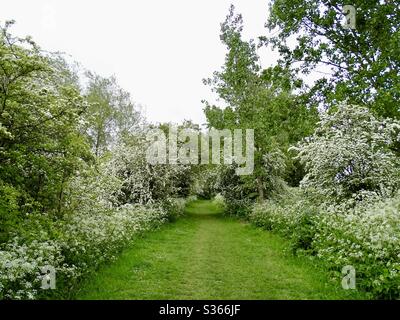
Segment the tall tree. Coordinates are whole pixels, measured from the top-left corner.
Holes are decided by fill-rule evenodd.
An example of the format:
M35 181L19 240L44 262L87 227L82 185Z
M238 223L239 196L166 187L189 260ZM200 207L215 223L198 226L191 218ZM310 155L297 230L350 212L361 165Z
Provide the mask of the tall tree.
M93 73L88 72L89 83L87 89L87 100L89 105L86 118L87 122L87 126L86 130L91 142L95 155L98 157L117 143L118 138L127 134L136 128L139 124L141 120L141 115L137 106L131 101L130 94L122 89L117 83L115 77L105 78Z
M352 104L358 104L367 105L378 114L389 117L400 117L399 103L400 97L400 9L398 1L375 1L355 0L350 2L342 0L272 0L270 7L270 15L267 26L275 35L270 38L262 38L265 42L278 49L282 56L281 64L295 72L302 72L306 75L322 65L328 66L332 74L319 79L312 89L312 98L317 100L329 106L345 100ZM350 4L355 7L355 29L346 27L345 19L349 18L348 13L343 7Z
M300 81L291 77L290 73L278 66L264 70L260 66L255 44L252 40L248 42L242 40L241 34L243 27L242 16L234 14L234 7L231 6L229 15L221 26L221 40L226 46L228 50L222 71L214 72L213 78L204 80L205 84L210 85L215 92L229 105L224 109L206 103L205 111L209 126L219 129L234 129L238 128L255 130L255 169L253 175L244 179L257 189L259 199L264 199L266 190L271 188L267 183L272 173L266 170L266 154L273 153L278 149L286 151L290 143L296 141L306 134L310 133L314 122L316 113L298 102L292 90L302 85Z

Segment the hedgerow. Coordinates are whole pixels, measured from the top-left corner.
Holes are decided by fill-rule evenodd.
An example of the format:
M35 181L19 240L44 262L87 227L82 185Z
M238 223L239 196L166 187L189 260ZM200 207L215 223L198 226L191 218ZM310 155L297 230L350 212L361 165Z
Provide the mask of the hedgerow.
M248 216L250 220L257 225L279 233L290 239L295 252L301 252L316 256L328 266L332 272L332 276L337 280L342 279L341 271L344 266L350 265L356 269L356 281L358 288L366 291L374 298L384 298L399 299L400 293L400 194L392 198L371 204L361 203L352 209L342 205L316 206L306 201L296 198L299 201L294 201L292 193L286 200L272 201L256 205Z

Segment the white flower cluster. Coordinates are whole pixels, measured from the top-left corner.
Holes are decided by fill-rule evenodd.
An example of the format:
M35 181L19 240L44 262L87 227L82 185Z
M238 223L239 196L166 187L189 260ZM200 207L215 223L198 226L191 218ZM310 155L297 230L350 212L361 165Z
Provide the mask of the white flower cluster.
M375 297L396 299L400 299L400 193L396 197L372 204L361 203L350 211L337 206L331 206L323 213L317 216L315 228L316 231L313 246L319 257L338 269L346 265L352 265L356 268L358 282L361 287L368 289Z
M191 199L175 198L169 198L164 201L163 200L162 206L166 213L168 218L168 220L173 221L175 220L184 214L184 212L186 205L190 200Z
M52 229L57 230L58 238L42 241L34 240L30 242L24 241L17 237L4 245L0 251L0 298L11 299L34 299L38 295L41 282L40 268L47 265L53 266L56 270L56 278L71 282L89 270L91 270L103 262L114 258L116 253L123 247L127 245L134 235L159 225L166 221L166 212L160 209L141 206L126 205L120 208L94 213L86 213L75 214L52 226Z
M61 247L58 242L51 240L41 242L35 240L28 244L22 243L20 238L16 237L6 244L0 252L0 297L15 299L32 299L37 295L37 290L40 286L41 279L40 274L40 268L46 265L58 266L58 269L62 272L67 272L71 271L67 266L63 265L63 258L61 254Z
M112 158L108 165L113 170L115 175L121 180L123 186L121 195L124 202L146 204L148 203L161 202L169 198L171 194L175 194L180 190L177 186L177 181L187 179L190 166L178 164L174 165L157 164L153 165L147 162L146 156L146 152L149 142L145 140L145 134L142 136L138 135L137 138L139 142L133 141L122 143L115 148Z
M400 122L392 119L377 119L367 108L350 105L340 105L337 111L332 114L326 113L321 115L321 119L314 134L292 148L298 152L298 157L305 166L307 173L301 183L303 188L312 190L323 197L329 197L337 202L355 196L362 198L362 193L376 194L385 197L393 195L400 183L400 165L398 157L393 150L393 145L399 142Z

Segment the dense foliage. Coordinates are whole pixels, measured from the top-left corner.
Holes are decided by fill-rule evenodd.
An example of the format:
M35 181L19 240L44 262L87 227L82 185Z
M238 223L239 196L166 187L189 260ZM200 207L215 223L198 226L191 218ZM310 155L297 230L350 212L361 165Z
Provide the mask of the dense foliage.
M2 79L1 91L0 124L0 211L0 238L4 240L8 231L29 213L36 212L61 212L63 189L66 181L81 167L83 162L91 161L90 151L84 137L80 132L81 115L86 107L86 103L80 92L73 75L60 57L43 54L34 42L29 38L23 39L12 37L8 30L10 23L0 29L0 75Z
M63 298L73 293L82 276L94 270L103 262L110 260L140 232L154 228L167 221L177 219L183 212L185 200L176 198L187 194L183 190L186 181L190 181L190 168L183 166L149 165L146 160L145 154L149 143L146 139L146 133L151 127L144 120L137 105L131 101L129 94L119 87L114 77L105 78L87 71L83 87L76 72L60 55L45 53L29 38L14 38L9 31L12 21L1 27L0 42L1 107L0 112L0 298L11 299L27 299L58 295ZM39 290L42 282L41 268L48 265L54 267L56 272L57 290Z
M226 103L227 107L221 108L207 104L205 110L209 126L220 128L255 128L256 159L254 176L242 177L236 175L232 167L220 167L217 179L216 202L224 206L228 213L245 216L255 224L280 233L291 240L293 252L306 254L326 264L337 281L341 280L343 266L350 265L356 269L357 289L367 291L372 298L400 298L399 209L398 205L400 176L399 147L400 138L399 107L399 11L396 2L353 2L356 9L356 29L343 28L344 19L343 2L277 0L271 2L267 27L273 32L271 37L260 36L260 45L267 45L279 50L281 57L276 66L263 70L259 64L254 41L246 42L241 39L242 19L231 10L221 29L221 39L228 49L224 66L207 82ZM305 85L301 79L323 66L329 66L331 73L322 75L312 86Z
M364 290L369 293L371 298L386 298L397 299L400 295L400 256L399 247L400 231L398 222L400 218L399 195L388 199L373 203L368 203L359 202L353 209L342 205L318 205L310 199L303 192L292 190L286 196L260 204L256 205L248 216L250 220L257 225L281 234L291 240L293 253L305 253L318 258L331 270L333 278L339 282L342 277L341 271L344 266L351 265L356 269L356 286L358 290Z
M150 129L158 128L168 136L172 123L148 124L139 107L119 85L115 77L105 78L93 72L77 70L62 55L45 52L30 38L14 37L10 32L12 21L0 26L0 299L28 299L50 297L72 297L81 280L101 264L114 258L136 235L182 216L186 201L193 196L210 199L227 213L247 218L256 225L281 234L290 240L293 253L306 255L326 264L335 279L340 279L342 267L353 265L357 274L357 288L365 291L373 298L400 298L400 193L400 121L399 7L396 1L355 1L356 23L354 28L344 28L343 1L273 0L266 26L273 32L270 37L262 36L259 42L242 39L243 19L231 6L229 14L221 25L220 39L227 50L223 66L204 82L224 101L224 107L203 102L208 129L254 129L254 171L248 175L236 175L236 165L150 164L145 154L151 142L147 138ZM264 45L278 49L281 56L276 65L263 69L256 48ZM53 266L57 273L57 291L39 290L43 277L39 269L47 265ZM315 83L306 85L304 78L324 65L323 74ZM203 130L189 120L176 126L197 134Z
M209 127L219 129L255 129L255 156L254 171L251 176L235 177L233 168L222 168L222 192L225 197L229 197L233 201L229 201L233 211L245 209L246 204L256 199L262 201L281 189L283 179L286 178L290 184L297 185L302 169L298 162L289 157L287 150L291 143L295 142L311 133L317 118L316 108L309 108L301 102L302 98L293 92L303 85L300 80L295 78L285 69L278 66L263 70L260 65L254 41L247 42L243 40L241 34L243 27L242 16L235 14L233 5L225 22L221 24L221 40L228 50L222 70L215 72L212 78L204 80L205 84L209 85L227 105L224 109L206 102L205 111ZM237 204L233 203L237 198Z
M275 0L270 2L270 15L267 25L273 36L262 38L265 42L278 49L281 55L281 63L289 68L294 72L309 75L312 70L328 71L330 75L321 78L316 82L311 91L312 100L320 101L327 107L347 99L350 104L358 104L367 106L381 116L399 118L400 84L399 78L400 58L400 14L398 1L373 1L355 0L350 2L341 0L336 1L326 0ZM344 5L352 5L355 9L355 28L346 28L344 24L346 19Z
M398 140L399 124L393 120L378 120L365 108L343 105L331 114L324 114L313 135L298 144L296 148L307 172L301 183L302 191L291 192L269 202L255 206L249 215L249 219L259 226L282 233L291 239L294 251L303 250L322 259L333 271L336 278L341 276L340 270L343 266L351 265L356 269L358 287L370 293L371 297L390 298L398 298L400 294L399 209L399 201L398 186L400 179L398 158L391 148L394 141Z
M301 183L304 188L312 189L320 195L330 197L331 201L341 201L351 198L360 200L367 195L390 196L398 189L400 173L399 160L393 149L395 145L399 140L400 122L389 119L381 120L372 115L367 108L349 105L341 105L334 114L325 113L321 115L321 119L314 134L298 144L293 150L297 150L300 161L304 164L307 173Z

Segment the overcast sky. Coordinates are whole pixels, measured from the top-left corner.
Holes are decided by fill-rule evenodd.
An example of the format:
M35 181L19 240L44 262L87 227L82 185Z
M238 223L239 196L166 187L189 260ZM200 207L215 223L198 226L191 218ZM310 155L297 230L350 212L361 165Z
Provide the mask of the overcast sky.
M268 2L264 0L135 0L34 0L3 1L0 12L1 23L8 19L17 20L11 32L20 36L29 35L44 49L51 51L62 51L68 53L85 67L103 76L115 75L121 87L130 92L134 101L143 105L146 109L146 115L149 121L156 122L172 121L179 122L187 118L199 123L205 123L201 101L203 99L215 101L210 89L202 84L202 79L211 76L213 71L218 70L224 62L225 50L219 39L220 24L228 13L229 5L233 3L238 13L242 13L245 25L244 38L255 38L268 32L264 27L268 12ZM264 49L259 52L263 66L270 66L276 59L276 54Z

